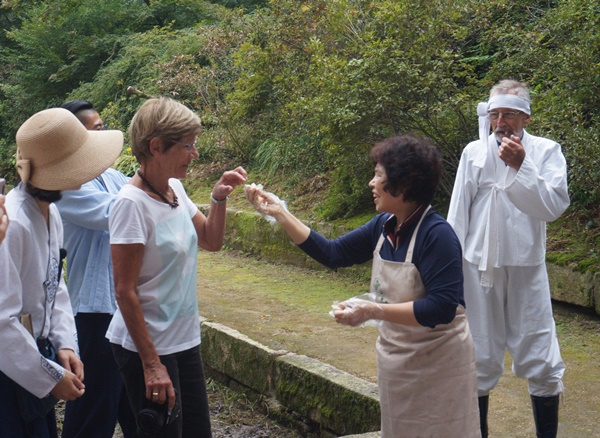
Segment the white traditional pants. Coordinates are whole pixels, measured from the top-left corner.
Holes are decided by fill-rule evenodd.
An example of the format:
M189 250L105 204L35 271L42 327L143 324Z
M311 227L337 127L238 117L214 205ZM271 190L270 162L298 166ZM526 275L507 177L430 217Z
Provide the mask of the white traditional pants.
M545 265L526 267L509 267L493 268L493 286L489 288L480 286L481 273L477 265L464 261L463 265L466 312L475 345L479 396L487 395L497 384L504 368L505 351L508 350L513 360L513 373L518 377L528 379L530 395L545 397L561 393L563 389L562 382L565 366L561 357L552 310L549 284Z

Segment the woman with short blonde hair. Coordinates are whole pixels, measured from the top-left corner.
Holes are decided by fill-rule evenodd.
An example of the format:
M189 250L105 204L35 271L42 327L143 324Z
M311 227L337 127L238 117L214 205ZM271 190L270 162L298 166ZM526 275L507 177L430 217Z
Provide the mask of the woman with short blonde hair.
M227 196L239 185L246 181L248 173L241 167L224 173L213 188L209 213L206 217L188 197L179 179L185 178L191 161L198 158L196 142L201 129L199 118L182 104L167 97L147 100L133 118L130 129L133 152L141 167L128 184L122 188L110 214L109 227L114 273L116 299L119 307L112 320L107 335L125 383L134 414L138 413L138 433L157 432L160 437L211 437L211 431L207 397L199 349L200 331L196 293L197 247L218 252L223 244ZM157 424L149 420L148 409L166 413L167 420Z

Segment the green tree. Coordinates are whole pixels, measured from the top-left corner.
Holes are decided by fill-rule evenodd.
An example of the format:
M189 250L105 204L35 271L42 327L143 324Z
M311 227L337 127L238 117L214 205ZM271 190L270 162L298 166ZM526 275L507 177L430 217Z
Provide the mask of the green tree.
M6 31L0 53L0 126L2 167L10 158L11 139L19 124L32 112L70 98L87 98L99 107L111 126L125 130L140 101L137 95L126 95L131 84L147 95L171 95L200 113L206 130L201 140L205 168L216 168L221 162L234 161L303 191L312 185L328 188L328 198L320 213L330 219L372 209L367 185L372 169L367 153L374 142L394 134L410 131L427 135L441 148L447 169L436 205L443 212L462 148L477 136L476 102L485 99L493 83L505 77L527 81L532 88L533 116L530 132L560 140L568 160L571 196L576 207L592 214L599 204L598 171L600 48L598 2L591 0L493 0L483 3L472 0L336 0L238 0L161 0L57 1L14 0L0 12L0 26Z
M569 165L569 183L572 202L577 208L596 215L600 199L597 182L600 177L600 151L597 146L600 139L600 34L600 4L594 0L570 0L566 1L537 1L493 2L492 7L480 8L475 18L480 25L479 45L475 46L488 62L486 71L482 78L482 84L487 88L500 78L512 78L528 82L532 91L532 123L528 129L534 134L548 137L560 142Z
M229 97L231 109L239 120L264 126L264 130L258 133L260 159L278 157L278 167L286 167L295 172L306 169L330 171L332 176L329 200L323 208L323 214L328 217L352 214L370 204L366 184L370 177L371 165L368 161L368 148L376 141L386 136L406 131L418 132L429 136L442 148L451 170L444 181L445 193L450 190L459 153L469 137L464 134L476 130L476 123L465 118L464 111L474 106L471 95L475 83L474 66L462 60L462 39L468 32L469 21L464 16L466 2L394 1L374 2L347 0L336 2L310 1L301 2L283 1L272 3L269 11L264 11L250 39L235 56L241 72L234 91ZM305 161L302 154L308 151L313 161ZM285 151L296 149L296 160L288 159L294 155ZM308 168L297 163L311 163Z
M201 0L166 0L162 1L116 0L97 2L88 0L22 1L15 0L0 10L0 24L6 32L6 42L0 50L0 98L0 133L4 139L14 138L17 127L34 112L60 103L76 93L72 91L83 85L91 83L102 68L121 58L120 53L137 35L152 31L155 26L166 23L170 30L192 28L201 23L214 24L216 7ZM96 94L78 96L92 101L99 108L104 108L116 95L95 100ZM2 156L9 155L14 151L10 141L6 140ZM101 81L114 90L111 78L106 77Z
M15 49L3 54L12 67L12 82L21 86L35 104L36 109L52 103L57 103L69 92L80 84L91 80L100 66L117 53L122 46L123 38L141 28L149 17L149 10L143 3L112 0L101 2L70 0L62 0L51 2L41 2L21 12L22 22L20 27L8 31L8 36L14 43Z

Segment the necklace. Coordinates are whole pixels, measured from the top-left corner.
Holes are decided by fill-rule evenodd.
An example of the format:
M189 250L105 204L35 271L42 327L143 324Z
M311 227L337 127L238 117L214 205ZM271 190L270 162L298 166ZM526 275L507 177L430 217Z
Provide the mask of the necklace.
M150 189L154 193L160 197L162 201L169 205L173 209L179 206L178 199L173 189L169 185L169 188L173 194L173 202L171 202L160 192L156 189L154 187L143 174L139 168L137 173L144 182Z

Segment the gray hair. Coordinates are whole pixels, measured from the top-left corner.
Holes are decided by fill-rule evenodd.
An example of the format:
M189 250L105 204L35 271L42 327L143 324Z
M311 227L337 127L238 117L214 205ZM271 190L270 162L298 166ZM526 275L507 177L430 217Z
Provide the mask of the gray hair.
M506 79L502 80L492 87L490 91L490 98L498 94L513 94L524 99L530 103L531 101L530 97L529 88L526 83L521 82L514 80Z

